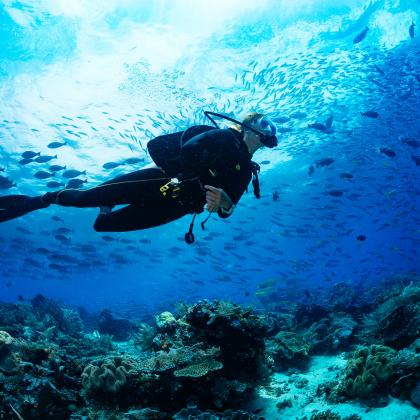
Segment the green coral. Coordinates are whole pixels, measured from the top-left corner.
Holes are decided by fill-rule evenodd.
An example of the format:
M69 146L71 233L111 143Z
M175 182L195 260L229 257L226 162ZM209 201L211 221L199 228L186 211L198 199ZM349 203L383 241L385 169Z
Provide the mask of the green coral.
M393 360L398 353L389 347L378 345L373 345L369 347L362 347L355 351L351 360L349 360L345 373L345 378L341 385L341 392L349 396L354 397L367 398L389 383L392 378L394 373L393 368Z
M113 359L104 361L98 364L89 364L84 370L82 374L82 386L89 391L98 391L106 393L117 393L127 382L128 377L133 371L132 363L128 360L121 357L114 357Z
M223 363L219 362L212 359L208 359L188 366L182 369L174 371L174 375L177 377L192 377L196 378L205 376L211 371L218 370L223 368Z

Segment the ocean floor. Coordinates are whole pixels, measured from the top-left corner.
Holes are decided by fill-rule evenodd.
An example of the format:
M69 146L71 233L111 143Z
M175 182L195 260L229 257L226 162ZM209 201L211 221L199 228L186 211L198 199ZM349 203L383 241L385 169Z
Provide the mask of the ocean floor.
M362 404L352 403L345 403L333 404L327 401L321 396L317 396L318 386L324 383L337 378L346 365L345 353L332 356L316 356L312 357L306 373L288 375L284 373L274 373L269 387L261 387L258 393L259 397L251 402L247 408L252 411L264 408L258 414L268 420L279 420L300 418L304 416L310 417L315 413L329 410L344 417L357 414L364 420L420 420L420 409L409 402L405 402L391 397L388 406L379 408L372 408ZM291 399L292 407L277 408L277 403Z

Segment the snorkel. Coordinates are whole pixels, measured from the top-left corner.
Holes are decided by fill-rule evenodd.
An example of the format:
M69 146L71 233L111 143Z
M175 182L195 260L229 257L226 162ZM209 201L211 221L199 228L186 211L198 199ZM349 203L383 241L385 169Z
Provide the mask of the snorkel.
M214 124L216 128L219 128L218 124L215 121L211 116L212 115L235 123L239 125L252 131L260 136L261 142L265 147L273 148L278 145L278 141L276 135L276 128L274 124L271 120L266 117L262 116L251 125L236 120L232 118L222 114L208 111L204 111L205 116Z

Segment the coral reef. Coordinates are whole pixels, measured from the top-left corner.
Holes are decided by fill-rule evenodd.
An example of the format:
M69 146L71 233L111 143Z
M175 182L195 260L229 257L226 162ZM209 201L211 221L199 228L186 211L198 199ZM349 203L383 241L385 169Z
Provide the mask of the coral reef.
M296 410L300 403L286 394L291 390L307 394L307 404L314 398L335 403L356 400L367 407L382 407L388 404L388 395L420 405L420 340L418 328L419 304L419 289L414 283L409 286L378 290L375 296L370 289L360 306L353 294L348 301L336 293L334 301L309 302L290 305L289 312L256 313L252 308L221 301L202 301L192 304L179 304L176 311L165 311L155 316L153 325L135 320L116 317L108 310L95 315L72 309L39 294L29 301L0 304L0 418L18 417L36 419L52 418L161 419L171 418L224 419L258 419L259 410L243 410L259 389L267 389L268 394L278 399L273 406L282 415L290 410ZM305 370L312 356L341 353L346 352L348 362L327 369L331 374L328 380L313 387ZM309 419L356 420L357 415L342 417L330 410L313 413ZM273 370L282 373L284 379L270 389Z
M267 341L267 351L274 361L276 368L281 369L285 369L289 367L296 366L304 367L309 358L309 351L310 347L301 335L295 332L281 331L275 335L275 337Z
M364 323L364 328L361 334L362 341L369 342L374 341L391 347L398 350L408 346L418 338L420 331L420 287L411 284L398 293L388 296L371 312L365 316Z

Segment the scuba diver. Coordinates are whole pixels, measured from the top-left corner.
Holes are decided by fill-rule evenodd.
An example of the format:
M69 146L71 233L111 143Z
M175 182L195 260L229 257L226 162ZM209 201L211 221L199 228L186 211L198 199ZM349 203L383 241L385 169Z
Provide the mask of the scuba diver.
M203 125L192 126L184 131L158 136L147 143L148 152L156 166L146 168L120 176L87 190L72 189L68 188L34 197L23 195L11 195L0 197L0 222L10 220L31 212L54 204L73 207L99 207L100 211L93 228L99 232L119 232L145 229L165 224L188 214L194 214L189 231L184 235L187 243L194 243L193 226L196 214L203 212L205 205L210 213L202 227L213 212L217 212L219 217L224 218L229 217L252 178L255 197L260 198L258 178L259 165L251 160L254 153L263 146L271 148L277 146L276 128L272 121L260 113L250 113L240 122L224 115L206 111L205 114L215 126ZM211 115L236 123L227 129L219 128ZM126 205L113 211L113 206Z

